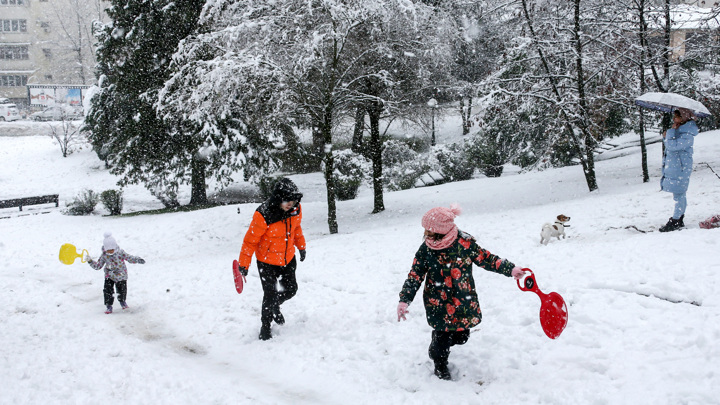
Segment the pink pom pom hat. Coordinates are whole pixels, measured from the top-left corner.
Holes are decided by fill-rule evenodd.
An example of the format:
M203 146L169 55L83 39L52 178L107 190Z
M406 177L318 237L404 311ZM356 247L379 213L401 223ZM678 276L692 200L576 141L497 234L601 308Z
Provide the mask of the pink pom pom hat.
M422 225L424 229L435 233L444 235L450 233L456 226L454 222L455 217L461 214L462 210L458 204L451 204L450 208L442 207L431 208L422 218Z

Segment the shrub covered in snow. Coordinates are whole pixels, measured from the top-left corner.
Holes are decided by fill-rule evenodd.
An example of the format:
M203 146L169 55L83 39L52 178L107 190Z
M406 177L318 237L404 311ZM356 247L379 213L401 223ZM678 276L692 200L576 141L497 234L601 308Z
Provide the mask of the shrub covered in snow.
M68 209L66 211L69 215L73 215L77 216L82 215L87 215L91 214L94 210L99 200L99 195L95 192L89 189L85 189L78 194L71 203L67 205Z
M475 166L470 160L462 144L447 144L436 146L430 151L437 161L438 168L447 181L458 181L471 179L474 172Z
M120 215L122 210L123 202L123 194L122 190L119 191L110 189L103 191L100 195L100 199L105 207L110 213L110 215Z
M416 180L431 169L431 165L428 161L427 156L418 154L414 151L405 143L395 140L389 140L384 143L382 152L383 172L383 183L388 190L393 191L408 189L414 187Z
M472 163L474 167L480 168L487 177L499 177L502 173L503 165L509 161L513 148L509 143L510 139L494 133L481 130L475 135L469 138L465 142L465 149L468 161Z
M363 181L365 174L370 172L370 163L360 154L353 152L349 149L343 149L345 150L333 151L334 167L333 175L335 183L336 197L340 200L349 200L353 199L357 196L358 190Z

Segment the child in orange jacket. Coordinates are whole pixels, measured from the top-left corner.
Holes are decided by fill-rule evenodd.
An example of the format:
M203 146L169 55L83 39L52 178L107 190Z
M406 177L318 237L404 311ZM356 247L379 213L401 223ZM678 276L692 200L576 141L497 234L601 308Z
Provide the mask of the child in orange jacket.
M282 178L276 183L271 197L260 205L255 212L248 230L245 235L238 261L240 272L246 277L253 254L255 254L264 294L261 313L261 327L259 339L267 340L272 338L271 321L281 324L285 322L279 306L294 296L297 292L295 248L299 249L301 262L305 259L305 239L301 228L302 212L300 202L303 195L289 178Z

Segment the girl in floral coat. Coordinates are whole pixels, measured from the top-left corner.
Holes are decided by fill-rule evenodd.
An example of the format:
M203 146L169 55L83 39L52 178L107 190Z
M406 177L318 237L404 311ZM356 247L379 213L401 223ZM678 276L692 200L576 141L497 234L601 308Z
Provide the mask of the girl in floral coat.
M400 292L400 301L397 309L398 321L405 319L409 306L424 280L423 298L428 323L433 329L429 355L435 365L435 375L444 380L450 380L451 376L447 366L451 346L465 344L470 336L470 329L481 323L482 315L472 273L472 263L487 270L520 279L524 273L522 269L480 247L472 236L459 230L454 223L454 218L460 214L460 208L455 204L449 208L439 207L431 209L422 217L422 225L425 230L425 242L420 247L415 255L411 270Z
M116 289L118 296L118 300L121 305L122 309L128 309L126 302L128 273L125 262L144 264L145 260L139 257L133 256L120 249L116 241L110 232L104 233L104 239L102 248L103 252L99 259L95 261L87 254L86 261L93 269L98 270L104 267L105 279L103 292L104 294L104 302L106 306L105 314L111 314L113 310L113 306L114 298L113 293Z

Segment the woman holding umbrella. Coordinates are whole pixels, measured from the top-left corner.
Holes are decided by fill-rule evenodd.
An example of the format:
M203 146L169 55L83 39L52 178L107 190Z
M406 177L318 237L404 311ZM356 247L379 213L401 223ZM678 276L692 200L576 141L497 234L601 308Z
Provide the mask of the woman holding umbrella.
M687 205L686 194L693 169L693 148L694 138L699 131L695 121L695 116L691 110L683 108L676 108L673 113L673 126L663 134L666 153L663 159L661 190L673 193L675 204L673 215L669 219L667 223L658 230L661 232L670 232L684 227L684 215Z

